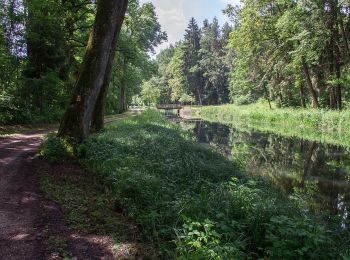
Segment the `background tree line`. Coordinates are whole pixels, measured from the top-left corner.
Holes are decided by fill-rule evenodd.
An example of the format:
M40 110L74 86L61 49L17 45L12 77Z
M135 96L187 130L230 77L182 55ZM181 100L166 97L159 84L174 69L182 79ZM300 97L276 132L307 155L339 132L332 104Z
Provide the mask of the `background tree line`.
M235 51L234 68L232 72L231 83L231 97L242 96L254 100L262 96L275 101L282 106L300 106L304 107L311 105L316 108L324 107L335 109L342 109L344 101L348 99L349 71L349 34L350 30L349 7L349 1L327 0L318 0L296 1L289 0L269 1L244 0L242 8L238 10L231 5L227 11L230 17L234 18L236 30L231 35L229 47Z
M280 0L276 1L266 0L243 0L241 6L235 6L229 5L224 11L229 18L230 24L225 24L221 29L216 19L211 23L204 21L203 27L199 29L193 18L190 22L183 41L163 51L157 58L159 66L159 77L152 82L157 82L161 93L160 102L178 101L182 99L190 100L187 95L195 99L197 104L221 104L229 101L240 104L252 103L262 98L269 101L274 101L280 106L291 106L342 109L348 100L349 92L348 88L350 77L349 69L350 53L349 41L350 29L350 1L326 0Z
M96 14L96 1L90 0L34 0L30 1L16 0L3 0L0 4L0 123L37 122L52 122L61 119L79 73L79 68L84 56ZM140 86L143 80L150 78L157 69L155 62L151 60L150 54L158 44L167 39L166 33L162 31L156 15L154 6L149 3L141 5L138 0L129 1L127 14L120 35L113 65L112 78L107 98L106 113L124 112L132 96L140 92Z
M201 29L193 17L189 23L184 36L184 40L177 43L164 50L157 56L158 74L145 83L142 95L146 96L154 102L165 103L179 102L188 104L193 103L204 105L219 104L229 102L229 86L230 50L226 48L229 41L229 36L232 29L230 25L226 23L221 27L215 17L212 22L205 20Z

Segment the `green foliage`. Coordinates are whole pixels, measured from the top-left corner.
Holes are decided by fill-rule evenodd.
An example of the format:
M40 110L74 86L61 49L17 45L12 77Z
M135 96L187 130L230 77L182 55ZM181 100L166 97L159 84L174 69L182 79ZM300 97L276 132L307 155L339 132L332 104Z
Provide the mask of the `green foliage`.
M201 46L200 52L201 56L200 64L200 68L203 74L204 79L203 84L204 84L203 99L205 104L220 104L228 102L228 67L226 61L227 54L225 47L227 43L227 35L221 33L219 24L217 19L215 17L213 21L210 25L206 20L204 23L204 28L202 29ZM222 29L225 30L228 35L231 29L227 23Z
M64 160L69 158L72 154L72 149L68 144L68 143L54 134L50 134L46 139L43 144L40 151L40 154L49 160L53 162Z
M64 2L35 0L25 3L21 1L2 1L0 9L0 67L3 73L0 77L1 98L0 105L0 122L5 124L22 123L36 123L57 122L61 117L74 80L77 73L78 65L85 51L85 47L94 16L94 4L81 0Z
M108 126L107 131L90 137L83 145L82 164L91 171L111 189L113 194L119 201L125 213L132 217L148 236L159 246L165 258L200 259L227 259L233 256L241 258L269 257L274 243L266 235L275 218L287 215L300 220L305 213L299 211L296 206L268 183L257 178L242 174L235 164L216 153L195 143L191 135L179 129L179 127L169 122L154 111L148 111L135 118L118 122ZM317 243L311 243L310 250L315 252ZM329 234L329 245L333 245L333 234ZM295 237L286 231L289 240ZM279 233L277 237L284 238L285 234ZM335 258L339 252L331 253ZM313 224L321 225L316 219Z
M130 104L134 96L140 95L143 88L143 82L155 82L151 79L156 76L157 69L157 65L150 57L150 53L154 52L154 48L167 39L166 33L162 31L158 18L155 12L155 8L152 3L146 3L142 4L137 0L133 0L129 2L128 11L121 33L118 40L118 46L114 65L113 74L107 98L107 104L106 108L108 114L124 112L120 105L123 104ZM124 91L126 95L121 95ZM152 98L151 102L156 101Z
M267 249L269 257L273 259L332 259L336 253L336 247L334 243L331 239L329 233L322 227L315 225L313 221L309 219L296 218L292 218L285 216L271 218L271 223L268 224L267 233L267 239L272 245Z
M239 105L247 105L252 103L252 99L250 95L249 94L247 95L239 95L235 96L235 97L233 101L234 104Z
M165 102L185 102L180 100L185 96L192 96L196 104L215 104L228 102L228 81L229 65L228 61L231 57L230 53L226 51L226 47L231 28L227 23L221 29L216 18L210 23L206 20L202 29L200 29L195 19L192 17L186 30L184 40L164 50L158 55L157 60L159 68L158 72L165 88L161 93L161 99Z
M228 48L235 56L231 61L230 78L230 95L233 102L241 96L250 96L255 101L263 97L278 102L279 106L304 106L308 104L315 106L314 95L322 108L341 108L342 102L348 98L349 93L344 81L349 63L348 57L349 53L349 37L344 26L349 22L349 16L345 10L348 6L344 2L331 0L321 1L301 1L283 0L279 1L263 0L243 0L241 7L228 6L226 13L235 24L235 28L231 35Z
M182 60L183 64L182 68L187 83L185 93L187 92L193 94L196 98L197 102L201 103L201 98L203 86L202 85L203 81L202 80L203 76L199 66L200 58L200 49L201 47L200 42L201 36L201 32L196 20L192 17L185 32L184 39L181 48L183 52Z
M143 83L141 93L141 97L144 103L148 105L149 106L152 104L157 104L160 98L160 90L158 86L159 82L157 78L153 78L148 81Z
M183 104L191 104L195 102L195 98L192 96L187 94L183 94L179 99L179 102Z
M146 243L130 220L125 218L122 213L118 212L118 201L109 190L98 181L94 176L84 172L75 165L63 164L57 173L49 166L43 166L39 170L41 187L46 197L60 204L67 220L71 226L86 234L92 234L111 237L114 241L114 252L119 254L124 257L126 252L119 252L119 248L126 250L129 257L135 254L144 256L148 259L154 259L155 252L151 246ZM50 237L47 243L51 250L58 253L63 257L68 257L66 241L58 237Z
M184 55L185 55L181 47L182 46L177 46L171 59L169 64L166 69L166 76L168 79L168 84L171 90L171 99L172 101L176 101L180 98L182 94L187 92L187 80L184 71L184 65L185 67L184 59Z
M178 248L179 259L213 259L244 258L244 254L241 252L244 247L241 241L236 241L228 245L220 246L220 240L223 236L215 231L215 223L207 219L203 223L187 221L183 226L182 234L181 232L176 243ZM225 228L227 226L222 226Z

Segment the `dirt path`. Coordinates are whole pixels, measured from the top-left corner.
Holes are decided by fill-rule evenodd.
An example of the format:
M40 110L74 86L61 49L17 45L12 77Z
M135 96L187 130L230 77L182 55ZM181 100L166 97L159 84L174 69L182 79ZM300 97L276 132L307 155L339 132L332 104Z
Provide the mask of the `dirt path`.
M110 238L104 237L84 236L69 228L66 224L62 213L59 206L52 202L46 200L41 192L38 177L35 173L37 168L41 166L44 162L37 155L43 136L49 131L40 131L3 138L0 138L0 259L9 260L16 259L20 260L27 259L33 260L48 259L63 259L55 247L50 240L57 244L62 243L59 241L67 241L70 257L75 257L72 259L113 259L113 253L111 249L113 242Z
M38 130L22 134L18 134L6 137L0 137L0 260L8 260L75 259L80 260L99 259L107 260L112 259L151 259L147 257L141 257L143 248L137 249L138 241L128 241L119 244L118 250L115 249L115 242L111 236L98 234L87 234L69 227L60 206L56 203L46 199L40 189L39 171L47 168L49 173L55 176L70 176L74 174L85 176L84 171L76 165L63 164L51 166L43 158L38 157L38 150L46 134L54 131L54 125L48 130ZM105 123L109 123L137 115L139 111L135 110L118 116L107 117Z
M43 259L44 253L41 249L40 225L41 209L41 195L39 191L38 183L34 175L34 164L35 156L42 140L42 134L46 132L39 132L5 138L0 139L0 245L1 259Z

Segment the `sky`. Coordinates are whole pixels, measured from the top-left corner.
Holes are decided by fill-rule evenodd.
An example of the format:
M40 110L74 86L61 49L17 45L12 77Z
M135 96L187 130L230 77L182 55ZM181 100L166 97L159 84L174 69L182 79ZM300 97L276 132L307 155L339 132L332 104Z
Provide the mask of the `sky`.
M211 20L216 16L221 24L228 20L222 12L222 11L227 5L229 3L234 5L239 4L239 0L140 0L141 3L152 2L156 8L157 15L162 26L162 30L167 32L168 36L168 42L163 44L157 48L157 52L182 39L189 21L193 16L197 21L200 27L205 19Z

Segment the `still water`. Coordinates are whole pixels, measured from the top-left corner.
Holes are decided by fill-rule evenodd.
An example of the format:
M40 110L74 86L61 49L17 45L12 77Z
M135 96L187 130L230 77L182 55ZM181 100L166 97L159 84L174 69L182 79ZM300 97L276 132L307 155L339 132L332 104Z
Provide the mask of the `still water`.
M309 211L329 217L335 217L343 223L347 222L350 203L350 149L296 138L287 138L271 133L265 133L254 130L240 129L230 126L202 121L180 121L181 126L185 129L194 133L199 143L209 146L228 158L236 161L244 171L267 178L275 185L282 190L303 209Z

